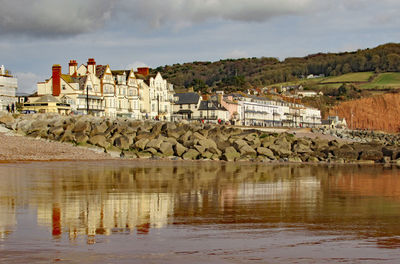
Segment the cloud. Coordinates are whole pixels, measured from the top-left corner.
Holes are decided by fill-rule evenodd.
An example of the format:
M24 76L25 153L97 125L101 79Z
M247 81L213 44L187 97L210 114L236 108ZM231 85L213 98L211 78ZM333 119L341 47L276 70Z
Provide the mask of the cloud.
M17 77L18 81L18 92L27 93L33 93L37 88L37 82L44 81L45 78L34 73L30 72L19 72L15 73L15 77Z
M236 49L234 50L233 50L228 53L227 53L225 57L228 58L232 59L243 58L248 57L248 53L242 50Z
M134 69L132 70L137 71L137 68L140 67L150 67L145 63L140 61L136 61L132 63L127 65L128 66L124 68L127 69Z
M87 0L83 1L79 0L21 0L16 1L10 0L0 0L0 33L4 33L16 35L28 35L37 37L41 37L45 36L50 37L68 35L76 35L81 33L90 32L103 27L106 22L111 18L111 14L115 1L105 0Z
M219 19L236 21L255 22L261 22L278 16L302 14L308 11L317 0L251 0L243 1L221 0L157 0L137 1L133 4L128 0L121 0L120 5L125 11L131 13L131 18L146 21L155 27L159 27L169 23L179 26L187 26L192 24L206 21L212 19Z

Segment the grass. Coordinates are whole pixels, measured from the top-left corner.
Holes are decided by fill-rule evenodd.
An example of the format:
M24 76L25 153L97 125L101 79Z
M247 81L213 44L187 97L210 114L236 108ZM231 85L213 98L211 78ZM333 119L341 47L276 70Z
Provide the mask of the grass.
M364 82L368 82L369 78L373 76L375 74L372 72L360 72L356 73L350 73L335 77L329 77L320 82L320 84L333 83L349 83Z
M377 76L372 82L366 84L362 84L360 88L367 89L373 89L378 88L376 89L395 88L400 88L400 73L395 72L397 73L382 73Z

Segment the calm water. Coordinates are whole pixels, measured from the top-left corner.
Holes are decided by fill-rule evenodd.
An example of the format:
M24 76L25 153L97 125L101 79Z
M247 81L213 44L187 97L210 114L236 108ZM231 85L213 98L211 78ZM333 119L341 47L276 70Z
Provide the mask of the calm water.
M400 263L400 170L396 168L386 168L378 166L337 166L237 164L205 163L181 163L62 162L58 163L0 164L0 263L166 263Z

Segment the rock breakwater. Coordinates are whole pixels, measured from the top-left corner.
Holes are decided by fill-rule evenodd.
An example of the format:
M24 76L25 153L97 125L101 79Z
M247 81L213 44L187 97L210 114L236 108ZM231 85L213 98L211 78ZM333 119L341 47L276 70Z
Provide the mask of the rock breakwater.
M96 146L101 148L106 152L117 154L124 158L167 158L175 160L213 160L236 161L255 161L272 162L276 161L299 162L369 163L382 162L397 162L400 157L400 147L390 142L385 142L349 143L339 140L328 140L317 138L297 138L294 134L282 133L270 133L257 130L247 130L223 125L178 123L153 121L141 121L119 118L104 118L88 116L63 116L52 114L42 114L14 116L7 114L0 114L0 123L18 133L26 136L70 143L83 146Z

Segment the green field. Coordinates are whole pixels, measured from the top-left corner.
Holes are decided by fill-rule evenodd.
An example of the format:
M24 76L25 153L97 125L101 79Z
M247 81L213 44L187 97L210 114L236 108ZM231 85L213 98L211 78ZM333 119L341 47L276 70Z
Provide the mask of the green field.
M377 76L372 82L364 84L361 85L361 88L366 89L375 89L396 88L400 88L400 73L395 72L397 73L382 73Z
M320 82L320 84L333 83L351 83L364 82L368 82L369 78L373 76L375 74L372 72L360 72L358 73L350 73L339 76L333 77L329 77Z

